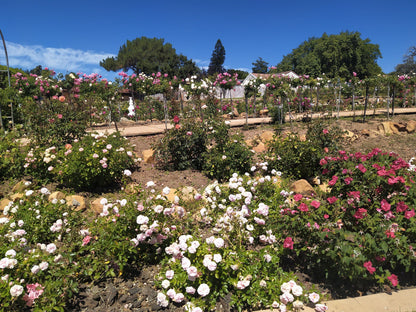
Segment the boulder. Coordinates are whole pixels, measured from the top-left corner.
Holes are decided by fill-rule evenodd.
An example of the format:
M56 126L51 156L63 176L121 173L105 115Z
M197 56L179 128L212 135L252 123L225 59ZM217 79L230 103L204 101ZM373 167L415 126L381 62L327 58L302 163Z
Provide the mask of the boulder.
M385 122L381 122L383 123L379 124L377 128L380 134L387 135L393 134L392 133L391 126L391 122L387 121Z
M392 123L393 127L397 129L400 132L406 132L406 125L401 123Z
M24 194L22 193L14 193L16 194L12 194L10 197L10 199L13 201L17 201L15 200L20 199L24 197Z
M249 147L254 147L256 142L256 140L252 139L247 139L246 141L245 139L245 144Z
M239 113L236 107L234 107L233 110L233 116L235 117L239 117Z
M269 111L268 109L263 109L259 111L259 115L262 116L267 116Z
M65 198L67 205L76 211L80 211L85 210L86 207L86 203L85 198L79 195L70 195Z
M137 183L134 182L127 184L125 188L126 195L127 194L132 194L139 193L140 191L140 185Z
M3 198L0 202L0 212L3 212L5 207L9 205L9 204L14 201L9 200L11 199Z
M305 195L310 195L315 192L313 188L306 179L302 179L292 183L290 186L290 191L292 191L295 193L297 193Z
M307 141L306 140L306 135L304 134L299 134L299 140L303 142Z
M151 164L155 162L154 155L154 150L150 149L149 150L145 150L142 152L143 158L144 163Z
M406 125L406 129L407 133L414 133L416 130L416 121L412 120L411 120L409 121L408 121Z
M21 180L23 181L20 181L13 186L12 191L14 193L21 193L30 187L31 183L32 182L25 180Z
M164 194L169 201L173 203L175 202L175 197L177 196L176 194L177 190L173 188L171 188L169 193L168 194Z
M187 201L193 200L195 195L198 193L196 189L190 186L185 186L180 190L181 198L182 200Z
M368 129L364 129L360 131L360 133L361 135L369 137L370 135L370 131Z
M327 183L326 182L322 184L321 184L318 186L321 191L325 193L329 193L331 190L331 189Z
M66 196L63 192L58 191L54 191L56 192L51 193L48 198L48 201L52 202L54 199L58 200L65 199L65 195Z
M253 147L253 150L257 153L262 153L266 151L267 150L266 145L262 142L260 142L257 146Z
M260 138L263 143L267 143L269 141L273 140L274 136L274 132L272 131L264 131L260 136Z
M105 205L101 204L101 201L106 198L101 197L94 200L90 203L90 208L97 214L101 214L103 211L103 206Z

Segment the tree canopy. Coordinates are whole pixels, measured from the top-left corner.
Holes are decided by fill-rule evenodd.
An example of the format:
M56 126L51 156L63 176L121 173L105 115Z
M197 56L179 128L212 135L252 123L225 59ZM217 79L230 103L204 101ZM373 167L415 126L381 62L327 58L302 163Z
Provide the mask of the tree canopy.
M263 60L262 57L259 57L256 61L252 63L253 67L252 68L252 72L255 73L267 73L268 71L268 67L269 63Z
M404 57L403 59L403 63L397 65L395 68L396 73L401 74L416 74L416 46L411 46L413 47L410 47L407 53Z
M200 70L192 60L188 60L183 54L178 55L170 43L165 43L164 39L141 37L131 41L129 40L120 47L117 57L110 57L101 61L100 65L108 71L117 71L121 69L125 71L132 70L137 74L143 73L149 75L156 72L166 73L172 76L175 75L181 78L185 78L189 75L199 74Z
M370 43L370 39L361 39L361 34L358 32L352 32L346 31L336 35L328 35L325 33L319 38L310 38L295 49L289 54L283 57L282 61L277 66L276 72L290 71L290 70L300 74L309 75L313 77L317 77L324 73L328 77L339 77L348 79L352 77L352 73L355 71L360 78L364 78L379 74L382 70L376 61L381 55L378 44L374 44Z
M223 65L225 60L225 49L223 45L222 44L220 39L218 39L215 45L210 62L208 69L208 74L211 75L221 73L224 71Z

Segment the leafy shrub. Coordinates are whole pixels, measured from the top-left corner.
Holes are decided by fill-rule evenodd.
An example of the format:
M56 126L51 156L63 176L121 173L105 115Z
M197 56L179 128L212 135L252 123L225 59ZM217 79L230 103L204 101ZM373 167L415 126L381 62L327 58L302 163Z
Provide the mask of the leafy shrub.
M271 168L281 171L286 176L295 179L308 179L320 174L319 160L329 153L333 153L337 150L343 139L341 130L337 127L330 127L320 122L314 122L309 125L305 140L301 140L299 136L295 134L289 134L286 138L277 137L270 143L270 147L265 157L269 163Z
M264 157L270 165L270 168L281 171L284 176L299 180L300 178L307 179L316 175L319 171L320 150L310 142L301 140L298 135L290 134L286 138L277 137L269 143L269 148Z
M344 143L343 130L335 125L330 125L327 123L320 120L316 120L318 121L313 121L308 125L308 129L306 135L307 140L313 145L318 148L321 153L321 157L324 157L326 153L333 153L338 151L342 146L343 141ZM321 152L325 150L325 154Z
M12 203L5 207L4 217L0 217L0 245L2 280L0 284L0 309L6 311L22 311L31 306L35 311L63 311L67 301L78 288L77 271L72 246L76 246L79 239L78 231L83 221L82 215L73 211L63 202L58 201L50 202L47 199L49 192L45 187L38 191L28 190L19 202Z
M208 137L204 124L193 119L189 119L181 123L176 123L174 128L168 130L164 137L156 144L153 147L155 151L155 158L158 164L158 166L166 170L179 170L192 169L201 170L203 167L203 155L207 148Z
M52 169L58 180L63 185L78 190L89 190L110 187L120 183L125 175L125 171L135 167L135 161L133 152L126 138L121 137L119 133L107 135L93 134L84 136L81 140L74 140L73 145L68 144L63 148L59 150L58 158L60 160L56 167Z
M25 129L30 137L34 140L36 144L54 146L58 147L70 143L75 139L80 139L85 133L88 123L88 114L84 113L84 108L75 106L75 104L63 103L58 100L50 99L45 99L41 102L29 99L26 102L21 108L21 116L24 116Z
M218 144L204 154L204 173L210 178L217 179L220 183L230 179L233 173L243 174L250 171L250 169L252 162L252 152L245 144L241 136L235 136L222 144Z
M413 249L416 243L415 227L416 223L414 207L416 202L415 171L409 171L409 165L393 154L388 154L376 149L368 154L348 154L341 150L336 158L328 156L321 160L325 177L329 179L328 185L332 189L321 198L307 198L298 194L294 196L295 204L280 205L282 222L276 222L277 227L274 231L291 232L295 243L294 248L297 252L299 264L302 258L305 265L318 277L342 283L348 280L353 287L365 290L375 284L381 286L386 283L397 287L399 277L405 272L409 276L414 276L416 257Z
M0 180L11 178L18 178L22 176L24 172L24 153L27 148L21 144L21 137L19 133L15 130L8 132L4 132L0 130Z

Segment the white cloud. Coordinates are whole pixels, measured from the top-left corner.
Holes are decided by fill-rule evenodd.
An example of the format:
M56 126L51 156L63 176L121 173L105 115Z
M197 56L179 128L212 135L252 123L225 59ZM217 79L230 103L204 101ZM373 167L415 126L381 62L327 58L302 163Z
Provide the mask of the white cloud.
M80 71L85 73L90 74L92 69L98 70L101 72L105 72L105 70L99 67L99 62L104 59L115 55L107 53L101 53L93 51L86 51L67 48L61 48L45 47L38 45L30 45L26 46L11 42L6 42L9 59L9 65L12 67L17 67L25 69L31 69L39 65L43 67L47 67L56 71L64 73L72 71L76 72Z

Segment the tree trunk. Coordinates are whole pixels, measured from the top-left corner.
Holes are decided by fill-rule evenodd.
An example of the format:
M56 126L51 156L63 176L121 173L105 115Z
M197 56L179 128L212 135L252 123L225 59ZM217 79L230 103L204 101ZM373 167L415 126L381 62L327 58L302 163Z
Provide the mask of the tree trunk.
M375 96L376 100L374 104L374 107L373 116L374 118L376 114L376 110L378 105L379 98L378 93L378 89L379 88L375 87L374 93L373 95L373 99Z
M387 120L389 120L389 116L390 102L390 85L388 84L387 100Z
M363 118L363 122L365 122L366 114L368 103L368 95L369 87L370 86L366 85L365 92L365 102L364 111Z
M394 85L393 87L393 91L392 89L393 94L392 103L392 117L394 117L394 107L395 99L396 93L395 95L396 91L396 87Z
M248 96L245 96L245 101L246 117L246 127L248 127Z
M355 86L353 86L352 93L352 102L353 118L354 123L356 118L355 105Z

